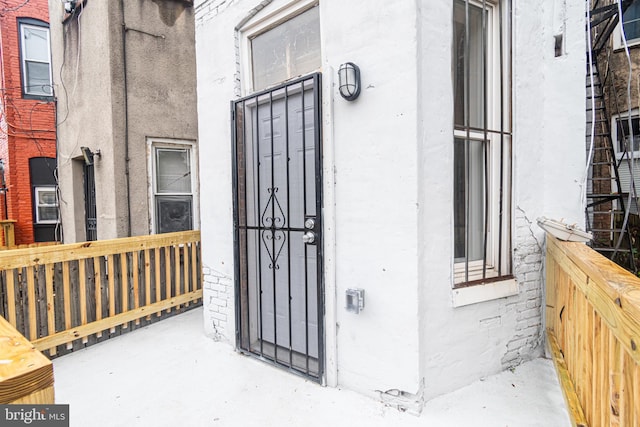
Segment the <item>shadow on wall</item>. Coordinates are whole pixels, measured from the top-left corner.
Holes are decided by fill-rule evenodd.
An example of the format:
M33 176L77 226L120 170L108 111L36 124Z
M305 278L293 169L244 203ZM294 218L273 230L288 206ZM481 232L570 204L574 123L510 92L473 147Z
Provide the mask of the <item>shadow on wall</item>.
M176 0L172 1L160 0L152 0L157 6L159 10L159 14L164 24L171 27L173 26L177 20L182 14L187 6L188 5L194 6L192 1L184 1Z

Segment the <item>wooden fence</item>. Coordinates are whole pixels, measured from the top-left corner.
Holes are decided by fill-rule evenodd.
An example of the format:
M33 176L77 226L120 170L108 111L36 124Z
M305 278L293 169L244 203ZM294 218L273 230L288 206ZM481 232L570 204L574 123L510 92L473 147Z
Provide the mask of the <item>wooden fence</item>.
M640 426L640 279L581 243L561 242L547 234L546 287L546 322L548 340L574 426Z
M0 317L0 353L2 360L0 364L0 404L53 404L55 399L54 392L54 378L52 362L41 353L24 337L4 319Z
M47 352L51 356L100 341L171 314L178 309L201 304L202 293L201 278L200 231L182 232L6 251L0 251L0 310L2 315L39 350Z

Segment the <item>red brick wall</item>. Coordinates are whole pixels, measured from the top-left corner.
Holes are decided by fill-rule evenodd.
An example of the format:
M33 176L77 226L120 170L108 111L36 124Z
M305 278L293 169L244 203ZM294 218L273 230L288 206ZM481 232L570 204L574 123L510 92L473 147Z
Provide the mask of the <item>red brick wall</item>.
M49 22L48 0L31 0L21 7L25 0L0 0L0 38L1 48L0 65L3 115L0 121L0 156L5 162L5 175L9 190L7 195L8 217L16 220L16 244L26 244L34 242L33 227L33 200L29 169L29 159L33 157L56 157L55 140L55 123L54 102L49 100L22 99L22 89L20 63L20 45L17 18L31 18ZM5 219L4 202L0 195L0 217Z

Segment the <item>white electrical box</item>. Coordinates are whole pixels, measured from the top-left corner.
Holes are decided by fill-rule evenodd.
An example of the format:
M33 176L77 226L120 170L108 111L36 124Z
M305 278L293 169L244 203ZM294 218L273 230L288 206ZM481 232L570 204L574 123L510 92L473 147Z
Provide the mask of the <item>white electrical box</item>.
M357 314L364 309L364 289L346 289L346 310L353 313Z

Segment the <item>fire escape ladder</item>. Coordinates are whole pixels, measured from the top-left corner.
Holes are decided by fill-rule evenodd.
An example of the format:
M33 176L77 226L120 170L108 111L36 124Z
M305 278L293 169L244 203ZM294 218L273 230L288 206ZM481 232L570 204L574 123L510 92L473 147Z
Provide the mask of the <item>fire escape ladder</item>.
M586 186L586 229L594 235L590 247L635 273L637 269L633 252L633 237L630 232L629 222L624 223L625 208L628 203L628 195L621 184L619 169L623 160L618 160L612 134L611 117L608 113L604 92L610 73L602 75L598 63L598 56L602 60L602 53L619 21L617 4L598 7L597 0L591 13L591 22L587 30L591 29L591 51L592 63L587 62L586 91L586 151L589 164ZM622 3L623 12L635 0L627 0Z

